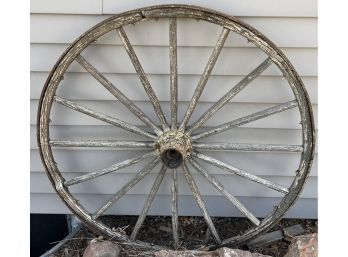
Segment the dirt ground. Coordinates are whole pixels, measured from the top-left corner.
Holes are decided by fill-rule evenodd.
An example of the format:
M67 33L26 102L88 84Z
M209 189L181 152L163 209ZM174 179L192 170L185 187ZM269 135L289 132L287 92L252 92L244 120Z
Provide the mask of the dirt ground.
M207 225L202 217L179 217L179 236L182 243L181 246L182 249L192 249L203 248L207 241L213 243L212 238L207 236ZM172 242L171 221L171 217L158 216L147 217L136 239L159 245L164 245L171 246ZM87 246L89 241L100 236L86 229L83 229L61 249L50 257L79 257L83 255L83 251ZM251 222L245 218L227 218L214 218L214 223L221 239L229 238L241 232L246 230L252 226ZM137 220L137 216L104 216L102 221L109 226L113 227L123 233L130 235ZM317 233L318 229L318 224L317 220L305 219L282 219L277 225L272 228L269 232L284 228L293 225L300 224L306 232L303 234L313 233ZM268 246L253 250L255 252L269 255L275 257L283 257L287 251L290 242L286 240L280 240ZM152 256L151 253L145 252L140 249L136 249L122 246L122 257L137 256ZM242 246L240 249L247 250L247 248Z

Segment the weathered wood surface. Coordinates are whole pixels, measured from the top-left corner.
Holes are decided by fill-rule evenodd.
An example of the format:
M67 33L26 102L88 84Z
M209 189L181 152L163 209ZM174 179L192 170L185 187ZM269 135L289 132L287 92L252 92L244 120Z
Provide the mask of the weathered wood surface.
M296 236L301 234L305 232L301 225L293 225L282 230L278 230L273 232L267 233L256 238L247 243L248 248L251 250L262 247L265 247L270 244L279 240L281 240L284 238L284 234L292 236Z

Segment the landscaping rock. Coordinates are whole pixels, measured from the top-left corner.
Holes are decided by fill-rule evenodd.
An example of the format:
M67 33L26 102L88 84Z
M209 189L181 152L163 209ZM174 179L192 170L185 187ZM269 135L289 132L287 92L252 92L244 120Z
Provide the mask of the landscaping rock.
M237 249L232 249L223 247L223 248L218 249L217 252L220 254L217 256L222 257L272 257L268 255L264 255L257 253L252 253L248 251L245 251Z
M109 241L105 241L101 242L95 241L92 240L84 252L83 257L118 257L120 254L120 248L114 243Z
M154 253L155 257L218 257L217 253L215 252L197 251L178 251L166 250L162 250Z
M161 250L163 251L155 252L155 257L197 257L216 257L219 255L213 254L215 253L196 251L177 251L165 250Z
M289 247L288 251L284 257L317 257L318 255L318 235L319 234L315 233L313 234L309 234L295 237L292 241Z
M252 253L247 251L243 251L238 249L234 249L226 248L224 247L217 250L208 252L209 251L178 251L164 250L154 253L155 257L271 257L271 256L259 254L260 253Z

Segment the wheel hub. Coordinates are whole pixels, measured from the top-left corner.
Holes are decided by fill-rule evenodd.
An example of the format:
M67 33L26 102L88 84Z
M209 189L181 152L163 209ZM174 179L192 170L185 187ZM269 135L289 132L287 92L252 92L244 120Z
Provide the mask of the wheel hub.
M192 149L191 141L190 137L179 131L175 130L170 130L163 133L159 138L157 142L157 146L160 152L161 158L163 163L169 168L176 168L180 166L184 160L190 156Z

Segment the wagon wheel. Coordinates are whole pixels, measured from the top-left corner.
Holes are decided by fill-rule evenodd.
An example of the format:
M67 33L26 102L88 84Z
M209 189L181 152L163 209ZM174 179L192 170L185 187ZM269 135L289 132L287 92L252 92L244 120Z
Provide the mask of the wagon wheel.
M38 140L41 157L48 175L56 191L68 207L90 228L108 237L133 245L160 248L164 246L157 246L135 239L147 215L152 202L166 173L171 173L171 197L173 244L176 249L180 243L178 232L179 221L178 214L178 172L183 172L185 178L210 231L215 244L208 245L212 248L221 245L236 245L244 243L272 227L293 204L303 187L311 166L314 150L314 128L312 111L308 96L301 80L286 56L269 40L255 29L233 17L198 7L179 5L164 5L144 8L116 15L98 24L79 37L62 55L50 73L43 90L38 109ZM220 26L222 30L220 35L203 72L182 120L178 121L178 76L177 53L177 18L187 18L205 21ZM167 121L159 101L123 28L124 26L158 18L169 19L170 89L170 117ZM228 35L233 33L242 36L266 54L267 58L256 67L196 120L188 124ZM158 125L114 85L84 57L84 50L100 37L109 32L119 36L132 63L159 120ZM294 99L208 128L201 127L228 102L271 65L275 65L281 72L293 92ZM146 128L130 124L115 117L109 116L70 100L57 95L57 90L66 71L73 62L77 62L121 103L147 126ZM286 111L293 108L298 109L302 131L302 145L261 144L244 144L233 142L205 142L206 138L260 119ZM301 152L301 158L291 185L286 187L219 160L200 151L268 151ZM49 138L51 107L56 104L64 106L78 112L146 138L144 141L110 140L62 140ZM135 150L144 149L149 150L145 154L117 163L111 166L69 179L64 178L54 159L53 149L59 147L85 147L129 149ZM158 165L161 167L134 228L130 236L120 233L102 223L98 218ZM267 188L281 193L282 199L277 207L272 209L264 219L259 219L228 191L222 183L208 171L202 163L208 163L210 168L216 167L252 183L257 183ZM201 175L233 205L251 221L252 227L232 237L221 238L210 216L193 175L192 170ZM76 199L69 190L73 186L119 170L146 159L150 160L137 174L98 209L92 213Z

